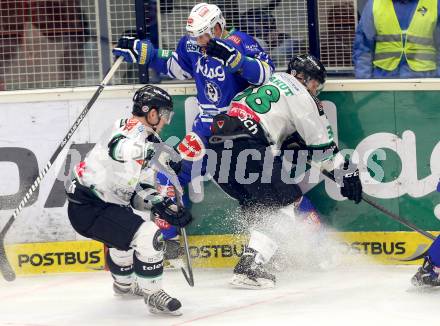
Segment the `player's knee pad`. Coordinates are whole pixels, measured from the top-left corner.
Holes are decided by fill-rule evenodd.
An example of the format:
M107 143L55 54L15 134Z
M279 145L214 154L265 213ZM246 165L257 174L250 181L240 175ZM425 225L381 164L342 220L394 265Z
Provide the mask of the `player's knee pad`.
M312 226L318 230L321 228L321 220L319 215L316 209L308 197L302 195L294 204L294 209L296 217L300 220Z
M115 248L109 248L107 254L108 261L115 265L120 266L127 267L132 265L133 263L133 253L134 251L135 250L131 249L127 251L119 250Z
M163 255L163 251L164 245L161 232L154 222L147 221L142 223L140 227L136 233L131 243L132 248L135 250L135 254L140 260L151 261L158 261L162 259Z
M164 245L160 229L152 222L144 222L136 233L132 242L132 246L135 250L134 259L134 272L137 277L137 283L143 291L153 291L159 289L161 286L161 280L163 272L163 251Z
M119 282L125 284L130 284L132 281L132 275L134 270L133 267L133 254L134 250L123 251L113 248L108 249L106 257L107 265L114 279Z

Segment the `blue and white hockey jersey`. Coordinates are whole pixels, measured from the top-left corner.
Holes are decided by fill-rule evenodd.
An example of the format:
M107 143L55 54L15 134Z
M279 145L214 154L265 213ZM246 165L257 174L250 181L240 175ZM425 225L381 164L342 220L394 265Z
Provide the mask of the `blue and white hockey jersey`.
M214 116L219 113L223 113L227 111L228 106L237 93L241 92L251 84L256 85L262 85L268 81L274 69L273 63L255 39L245 33L234 30L233 29L223 41L229 45L234 47L245 56L245 61L240 71L236 73L229 72L221 64L218 60L209 57L204 53L204 49L199 46L194 38L187 36L181 38L176 49L169 58L158 55L153 60L150 65L154 69L169 76L180 80L194 78L197 90L197 97L201 110L201 114L208 116Z
M200 112L196 118L192 127L192 132L196 134L203 144L199 144L195 147L206 147L211 133L210 127L214 116L227 111L232 100L236 95L251 85L261 85L268 82L274 70L274 64L255 39L245 33L233 30L222 40L227 44L236 48L246 58L239 72L230 72L217 60L206 55L205 50L198 45L195 39L184 35L180 40L175 51L171 55L163 50L159 50L149 66L159 72L180 80L194 78L196 84L197 96ZM183 160L182 169L178 176L181 186L188 184L197 175L192 175L192 161ZM166 175L158 173L157 182L161 189L172 189L172 184ZM177 229L173 228L163 235L166 239L174 237L177 233ZM191 135L187 135L182 143L190 143L195 138ZM205 168L204 163L199 174L205 174Z

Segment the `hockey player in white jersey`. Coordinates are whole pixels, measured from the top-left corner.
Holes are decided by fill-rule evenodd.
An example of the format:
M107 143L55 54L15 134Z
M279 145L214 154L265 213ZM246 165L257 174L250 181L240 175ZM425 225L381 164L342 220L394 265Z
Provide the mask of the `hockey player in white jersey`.
M184 209L179 210L171 199L157 194L155 187L155 177L158 167L165 168L168 173L177 173L179 169L179 162L173 162L173 158L169 151L163 151L164 146L155 135L166 124L170 122L172 115L172 101L170 95L159 87L148 85L136 91L133 100L133 116L129 119L120 119L103 135L84 161L75 166L72 180L65 186L69 202L68 207L68 216L73 227L79 234L105 243L109 248L107 258L109 269L114 279L113 288L116 295L141 295L152 312L179 314L180 302L166 293L162 288L161 282L163 271L163 244L161 232L154 222L144 219L133 211L133 208L143 210L151 208L151 213L177 227L183 227L191 221L191 215Z
M320 220L312 204L302 193L298 185L290 179L291 174L305 172L305 163L299 172L298 155L304 152L309 159L320 162L327 171L333 171L340 182L342 195L358 204L361 199L362 187L357 168L341 155L333 139L333 131L319 101L316 97L325 82L326 74L324 66L314 57L310 55L293 56L286 73L275 73L265 85L257 87L250 87L235 97L227 113L218 115L213 119L213 134L210 139L210 146L217 154L217 166L213 177L224 191L237 200L252 218L262 215L265 208L269 211L276 209L286 212L298 213L305 217L306 222L320 225ZM252 230L247 248L235 268L231 284L237 287L254 288L268 288L275 286L275 276L268 272L265 265L275 253L278 246L277 241L260 230ZM293 163L293 171L283 164L284 158ZM239 180L244 171L249 178ZM256 176L252 183L248 181L251 175ZM229 168L223 165L230 159Z

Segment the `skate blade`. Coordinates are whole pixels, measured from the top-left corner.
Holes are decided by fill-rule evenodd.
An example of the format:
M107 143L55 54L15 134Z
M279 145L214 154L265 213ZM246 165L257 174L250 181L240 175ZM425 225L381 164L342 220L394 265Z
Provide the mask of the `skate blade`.
M440 284L436 285L432 284L428 284L424 283L423 282L413 278L411 279L411 283L413 287L413 288L421 290L434 289L439 289L440 291Z
M114 297L123 300L138 300L143 298L143 296L141 296L131 293L124 294L114 293Z
M235 288L246 289L256 289L254 290L267 289L273 288L275 287L275 283L273 281L265 279L259 278L255 281L242 274L234 274L230 282L231 286Z
M141 293L139 289L135 289L133 288L128 291L124 292L126 291L117 290L113 289L113 293L114 297L120 298L126 300L133 300L140 299L144 297L142 293Z
M171 311L167 310L166 311L160 310L156 308L152 307L149 308L150 313L160 315L178 316L181 316L182 314L183 313L179 309L175 311Z

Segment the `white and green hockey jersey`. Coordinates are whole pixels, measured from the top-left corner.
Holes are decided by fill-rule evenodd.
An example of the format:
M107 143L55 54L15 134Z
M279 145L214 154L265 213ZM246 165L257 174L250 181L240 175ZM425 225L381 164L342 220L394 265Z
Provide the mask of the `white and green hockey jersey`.
M80 184L89 188L103 201L120 205L129 205L132 196L139 184L149 187L154 193L155 171L148 167L144 159L150 149L154 154L153 144L146 139L153 132L136 119L120 119L115 122L113 126L104 133L94 147L87 155L84 161L76 165L73 172L73 177L77 179Z
M232 102L227 115L239 117L242 121L250 118L259 124L264 131L268 142L279 148L286 139L297 131L308 147L324 148L333 142L333 132L328 120L319 102L314 100L303 84L290 74L284 73L275 73L265 85L257 87L251 87L236 96Z

